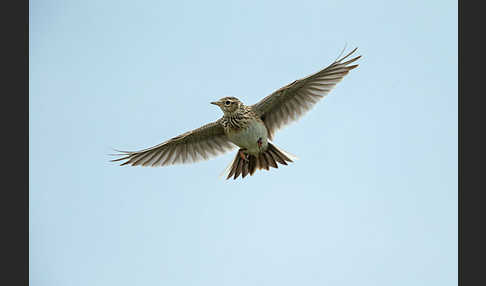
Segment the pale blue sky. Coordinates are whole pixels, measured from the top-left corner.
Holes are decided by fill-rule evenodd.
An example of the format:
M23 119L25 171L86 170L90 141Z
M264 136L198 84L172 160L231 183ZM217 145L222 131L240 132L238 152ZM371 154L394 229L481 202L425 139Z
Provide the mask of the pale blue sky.
M457 285L457 1L237 1L66 1L30 0L29 42L30 135L29 266L31 285L101 285L407 285ZM208 103L223 96L235 96L250 105L282 86L324 68L336 58L346 43L349 50L358 45L361 63L334 90L299 121L281 130L273 142L300 158L296 163L269 171L260 171L245 180L225 181L218 177L234 156L233 152L201 163L160 168L122 167L108 162L111 148L134 150L149 147L222 116L218 108Z

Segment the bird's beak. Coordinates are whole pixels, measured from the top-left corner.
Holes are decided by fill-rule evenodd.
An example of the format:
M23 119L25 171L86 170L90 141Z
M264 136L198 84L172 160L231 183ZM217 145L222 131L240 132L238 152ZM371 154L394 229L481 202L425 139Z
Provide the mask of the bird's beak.
M212 102L210 103L218 106L219 106L219 102Z

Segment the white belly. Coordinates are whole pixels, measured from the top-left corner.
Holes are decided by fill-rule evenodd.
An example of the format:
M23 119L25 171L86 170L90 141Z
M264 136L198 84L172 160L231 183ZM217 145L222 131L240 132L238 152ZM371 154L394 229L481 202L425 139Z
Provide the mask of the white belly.
M247 128L236 132L231 132L227 134L230 141L242 148L247 149L247 153L254 154L254 155L259 153L267 148L267 131L265 125L260 121L255 120L249 124ZM261 137L261 146L259 146L258 142Z

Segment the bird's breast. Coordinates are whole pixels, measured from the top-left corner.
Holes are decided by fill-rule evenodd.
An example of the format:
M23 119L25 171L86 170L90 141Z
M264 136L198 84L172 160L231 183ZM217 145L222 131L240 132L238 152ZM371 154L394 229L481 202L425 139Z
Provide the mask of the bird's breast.
M247 153L255 155L265 150L266 150L268 142L267 137L267 131L266 127L262 121L254 119L249 121L246 127L237 129L228 129L227 135L230 141L242 148L247 149Z

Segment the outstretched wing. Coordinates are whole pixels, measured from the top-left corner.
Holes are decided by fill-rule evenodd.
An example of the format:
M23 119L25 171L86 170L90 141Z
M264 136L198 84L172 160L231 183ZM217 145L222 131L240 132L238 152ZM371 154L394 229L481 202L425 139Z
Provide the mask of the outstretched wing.
M165 142L147 149L133 152L127 151L119 151L123 157L116 159L110 161L125 161L122 165L129 165L136 166L138 165L155 167L183 163L181 164L196 162L200 160L206 160L210 158L229 151L235 147L227 138L221 125L219 120L205 125L199 128L185 133L168 140Z
M357 47L345 56L337 60L327 67L320 71L309 76L293 82L279 89L252 106L257 115L261 117L267 127L269 139L272 139L275 132L283 126L298 119L309 110L322 98L327 95L342 78L351 70L359 65L348 65L359 59L361 55L344 62L343 61L356 51Z

